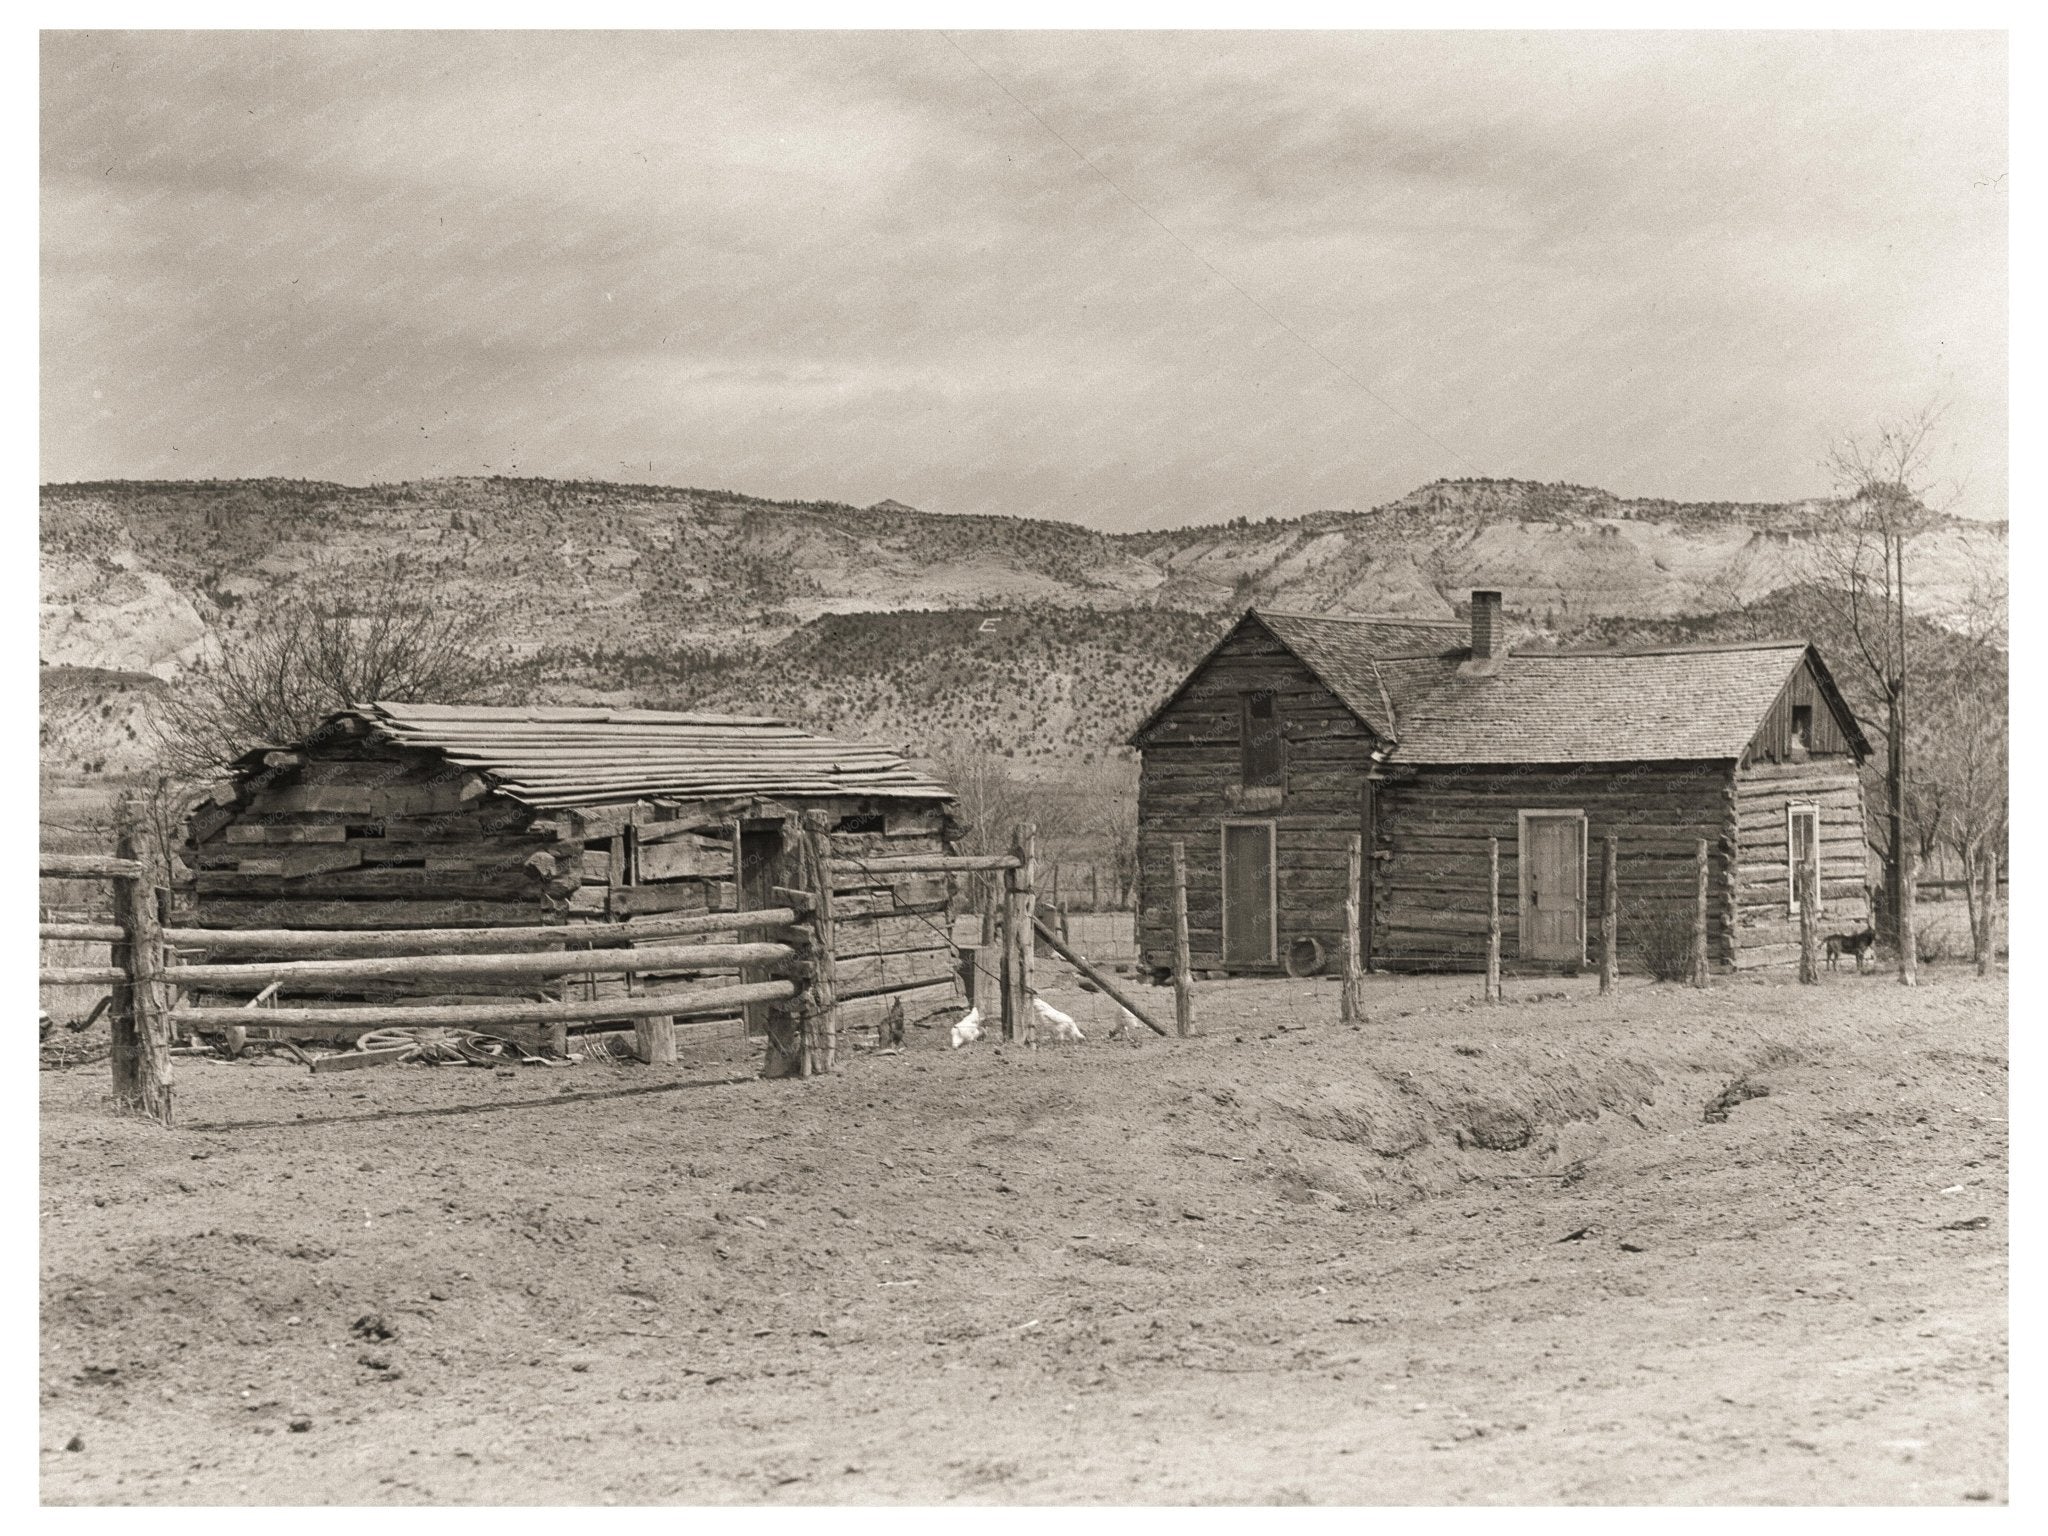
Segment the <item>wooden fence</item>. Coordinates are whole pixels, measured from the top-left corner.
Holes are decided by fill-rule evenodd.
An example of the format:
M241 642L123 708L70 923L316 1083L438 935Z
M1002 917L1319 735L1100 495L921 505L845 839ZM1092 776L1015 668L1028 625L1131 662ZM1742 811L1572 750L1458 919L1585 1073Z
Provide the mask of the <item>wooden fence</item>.
M1121 983L1075 949L1054 923L1047 923L1039 908L1037 841L1033 826L1018 827L1009 853L988 855L912 856L839 861L833 866L835 876L921 873L976 874L987 894L980 918L982 943L967 947L966 981L973 1004L997 1023L1001 1039L1037 1044L1039 1015L1035 1009L1034 958L1041 947L1063 959L1131 1015L1159 1035L1171 1033L1150 1016Z
M569 1024L614 1021L633 1024L636 1056L654 1065L674 1062L679 1022L765 1004L766 1076L806 1077L832 1071L840 1041L836 973L860 960L835 962L835 893L851 877L982 874L997 876L1001 999L976 997L1000 1016L1002 1037L1034 1044L1038 1036L1031 959L1042 943L1154 1031L1168 1034L1115 980L1076 951L1037 914L1033 830L1022 827L1009 854L968 856L928 853L860 859L835 854L824 828L806 823L794 886L777 888L775 908L641 919L633 923L379 930L227 929L168 925L168 894L153 885L140 852L141 809L131 800L122 804L114 856L44 852L38 873L45 878L106 880L114 888L110 911L40 924L41 940L109 944L109 965L41 967L41 984L109 984L112 988L112 1066L116 1109L171 1123L173 1042L196 1034L311 1039L372 1030L440 1027L491 1035L532 1046L564 1046ZM278 1005L279 989L435 979L549 980L650 973L686 974L686 984L637 996L440 1003ZM238 989L257 994L239 1007L183 1003L180 996L200 989Z

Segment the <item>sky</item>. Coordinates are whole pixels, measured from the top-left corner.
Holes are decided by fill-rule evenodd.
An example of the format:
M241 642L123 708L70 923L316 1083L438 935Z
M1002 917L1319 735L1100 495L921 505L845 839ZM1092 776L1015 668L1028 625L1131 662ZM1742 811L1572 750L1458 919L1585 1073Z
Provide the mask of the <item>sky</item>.
M41 472L44 480L288 475L348 482L499 473L695 485L768 496L1065 519L1119 531L1380 504L1441 476L1554 479L1682 500L1783 500L1826 493L1829 444L1933 405L1942 411L1934 471L1964 515L2006 516L2007 57L2002 33L804 33L68 33L44 33L41 64Z

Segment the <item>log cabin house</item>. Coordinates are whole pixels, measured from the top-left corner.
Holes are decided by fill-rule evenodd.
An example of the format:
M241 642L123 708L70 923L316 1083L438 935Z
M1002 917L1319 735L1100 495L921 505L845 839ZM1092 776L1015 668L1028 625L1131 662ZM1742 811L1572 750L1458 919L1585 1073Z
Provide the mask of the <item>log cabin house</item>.
M193 870L194 926L215 928L392 929L610 923L783 905L803 814L825 815L833 861L952 851L951 793L889 750L818 737L780 720L603 708L512 708L377 702L333 714L302 742L254 748L232 764L228 779L190 815L182 858ZM956 955L948 940L946 876L837 875L834 973L842 1035L872 1030L894 1003L913 1021L961 998ZM320 992L323 1001L502 1002L508 994L570 1001L657 990L689 978L644 974L547 982L466 983L462 995L418 996L419 984L347 982ZM761 1031L760 1005L750 1006L745 1027Z
M1616 838L1625 964L1631 923L1696 903L1696 843L1710 845L1710 955L1720 969L1793 963L1799 942L1794 865L1815 870L1824 932L1865 926L1869 916L1860 764L1870 749L1816 649L1801 640L1605 651L1525 652L1506 647L1500 593L1474 592L1469 632L1459 621L1314 616L1250 608L1131 739L1140 752L1138 945L1143 966L1163 972L1173 957L1172 843L1184 843L1191 965L1212 974L1306 974L1343 965L1350 837L1363 837L1362 963L1385 970L1473 970L1485 965L1490 840L1499 839L1503 963L1513 970L1568 971L1591 960L1602 899L1601 839Z

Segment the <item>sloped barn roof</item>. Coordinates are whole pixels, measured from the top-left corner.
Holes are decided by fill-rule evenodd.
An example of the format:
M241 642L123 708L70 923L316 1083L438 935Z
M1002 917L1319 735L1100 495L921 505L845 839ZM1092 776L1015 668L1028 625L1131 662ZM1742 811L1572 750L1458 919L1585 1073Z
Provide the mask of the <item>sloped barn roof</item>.
M950 800L950 791L887 749L814 735L779 719L628 709L545 707L523 708L378 702L337 713L330 722L356 717L368 725L372 738L441 753L452 761L487 777L495 790L535 807L555 808L649 800L733 797L875 796L927 800ZM243 758L238 768L261 763L261 750Z

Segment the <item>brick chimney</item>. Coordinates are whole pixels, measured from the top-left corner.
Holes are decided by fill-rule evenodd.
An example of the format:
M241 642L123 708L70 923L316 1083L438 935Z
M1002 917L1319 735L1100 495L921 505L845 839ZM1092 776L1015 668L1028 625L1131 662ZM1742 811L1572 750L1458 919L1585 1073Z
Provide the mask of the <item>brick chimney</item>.
M1491 590L1474 590L1471 595L1471 660L1484 661L1496 659L1505 652L1505 635L1502 610L1502 593Z

